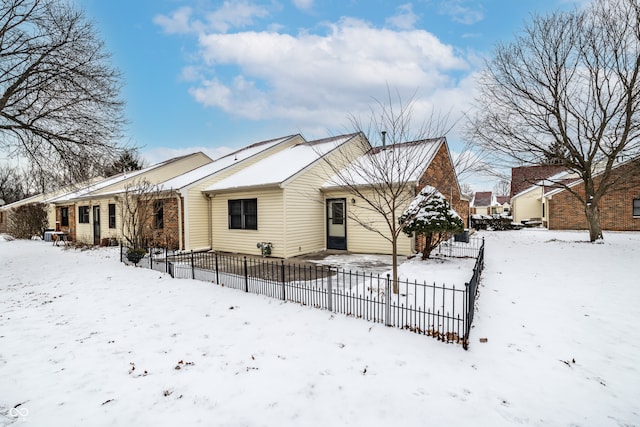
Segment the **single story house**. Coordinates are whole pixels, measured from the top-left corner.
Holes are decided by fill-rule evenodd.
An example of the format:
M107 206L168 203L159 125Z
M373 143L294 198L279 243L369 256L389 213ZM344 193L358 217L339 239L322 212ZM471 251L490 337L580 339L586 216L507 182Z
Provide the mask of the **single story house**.
M355 252L390 253L388 241L368 227L353 221L354 216L363 214L364 203L349 194L333 177L334 172L378 161L390 153L400 155L415 147L427 154L419 158L406 156L417 165L407 165L407 170L413 171L405 199L407 205L425 185L433 186L447 196L453 207L468 225L469 200L462 195L445 138L439 138L373 148L362 133L354 133L307 142L299 133L256 143L214 160L200 152L178 157L143 169L97 180L87 185L46 195L37 200L52 205L51 227L67 233L71 239L88 244L101 244L108 240L120 240L124 237L125 222L137 216L127 214L126 208L133 193L139 206L153 204L152 215L148 225L148 241L180 250L214 250L261 255L261 244L268 244L273 256L285 258L327 249L341 249ZM402 235L401 254L408 255L419 249L420 242ZM365 189L364 194L379 183L363 178L357 185ZM134 191L144 181L151 185L144 190ZM374 215L370 219L372 223L385 221ZM398 218L405 206L398 205L396 213Z
M620 179L619 183L602 197L599 204L601 226L603 230L618 231L640 231L640 156L617 164L612 172L614 179ZM556 188L544 193L544 203L547 207L546 212L547 225L548 229L573 230L587 230L588 226L585 215L584 207L574 195L564 188ZM573 180L569 187L584 197L584 183L580 180ZM596 185L598 184L600 174L595 175Z
M55 228L68 234L70 239L88 244L100 244L105 239L121 240L122 236L122 201L121 196L128 188L136 185L144 180L152 184L170 179L212 162L211 158L201 152L178 157L139 170L116 175L52 198L46 201L55 206Z

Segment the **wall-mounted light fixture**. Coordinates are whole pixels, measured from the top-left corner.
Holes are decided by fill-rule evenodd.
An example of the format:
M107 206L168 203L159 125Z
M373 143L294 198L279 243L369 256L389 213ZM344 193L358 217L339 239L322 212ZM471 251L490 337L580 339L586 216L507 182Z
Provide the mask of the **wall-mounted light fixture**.
M355 204L356 202L355 198L352 198L351 201L352 204Z

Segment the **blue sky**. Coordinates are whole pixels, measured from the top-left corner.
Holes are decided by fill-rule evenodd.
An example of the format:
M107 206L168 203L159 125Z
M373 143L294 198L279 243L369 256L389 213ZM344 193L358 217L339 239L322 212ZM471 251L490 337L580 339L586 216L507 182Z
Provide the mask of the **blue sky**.
M574 0L416 0L412 2L396 2L376 0L243 0L239 1L181 0L76 0L95 24L125 82L123 93L129 125L126 131L127 142L140 146L144 157L151 163L201 149L214 157L235 148L258 141L300 132L309 140L351 131L348 115L367 115L374 99L384 99L388 87L407 98L415 93L417 118L434 108L438 111L452 111L452 118L457 119L469 108L474 92L474 77L497 42L509 42L532 14L576 7ZM448 137L453 152L461 147L461 137L455 128Z

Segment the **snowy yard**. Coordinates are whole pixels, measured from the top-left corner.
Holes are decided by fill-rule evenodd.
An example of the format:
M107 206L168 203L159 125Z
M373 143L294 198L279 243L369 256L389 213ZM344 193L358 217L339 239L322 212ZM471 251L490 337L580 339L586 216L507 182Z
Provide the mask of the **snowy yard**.
M640 258L640 233L605 233L605 244L586 244L587 233L523 230L508 232L486 232L486 260L469 351L424 336L365 321L197 281L172 279L165 273L120 265L116 249L77 251L34 241L0 241L0 425L74 426L141 425L300 426L359 425L483 425L640 426L640 291L637 268Z

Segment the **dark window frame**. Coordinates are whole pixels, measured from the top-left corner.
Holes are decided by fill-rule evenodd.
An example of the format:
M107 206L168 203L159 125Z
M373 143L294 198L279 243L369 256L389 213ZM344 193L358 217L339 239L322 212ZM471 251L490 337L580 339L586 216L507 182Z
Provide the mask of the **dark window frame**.
M116 228L116 208L115 204L110 203L109 205L108 203L108 226L111 230Z
M154 224L154 229L164 229L164 200L157 200L153 202Z
M61 207L61 226L66 227L70 226L69 225L69 208L67 207Z
M251 199L232 199L228 200L228 229L247 230L258 230L258 215L257 198L253 198Z
M632 204L632 211L633 217L640 217L640 198L634 198Z
M332 224L335 225L343 225L345 216L344 213L346 203L345 202L337 203L334 202L331 206L332 206Z
M78 209L78 223L88 224L89 222L89 208L88 204L83 206L79 206Z

